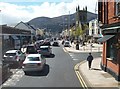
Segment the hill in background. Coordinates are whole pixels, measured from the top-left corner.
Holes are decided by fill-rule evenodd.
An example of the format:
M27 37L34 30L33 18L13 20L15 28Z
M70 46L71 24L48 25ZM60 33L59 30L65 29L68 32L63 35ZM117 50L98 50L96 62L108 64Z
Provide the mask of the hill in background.
M57 17L52 18L46 17L38 17L33 19L28 22L26 23L28 23L35 26L37 28L46 29L46 31L56 32L60 32L64 29L69 27L68 26L69 24L73 25L74 24L76 19L75 16L77 14L73 13L75 14L70 14L70 16L68 15L64 15ZM97 14L91 13L92 12L87 12L87 22L89 22L89 21L94 19L97 18Z

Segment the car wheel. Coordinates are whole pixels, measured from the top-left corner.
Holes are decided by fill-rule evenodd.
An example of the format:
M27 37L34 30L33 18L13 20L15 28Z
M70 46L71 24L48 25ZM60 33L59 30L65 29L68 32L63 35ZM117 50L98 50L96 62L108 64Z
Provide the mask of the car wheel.
M25 71L24 70L24 74L27 75L29 73Z

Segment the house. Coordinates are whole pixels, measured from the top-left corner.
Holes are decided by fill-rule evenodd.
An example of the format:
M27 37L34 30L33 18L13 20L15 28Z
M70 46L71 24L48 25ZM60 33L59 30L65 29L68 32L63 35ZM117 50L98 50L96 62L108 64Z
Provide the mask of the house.
M27 44L26 41L29 42L31 34L31 32L30 31L26 31L21 29L19 29L5 25L0 25L0 28L3 28L1 29L0 30L0 39L1 37L0 41L1 40L0 44L2 47L2 54L4 54L7 50L14 49L20 49L21 46L25 44Z
M114 76L116 80L120 81L120 1L118 0L100 0L98 3L98 19L100 24L101 24L100 28L102 29L102 34L105 36L97 41L102 42L103 42L103 53L101 65L101 68L105 71L109 73Z
M36 28L28 23L25 23L21 21L21 22L16 25L15 28L22 29L27 31L31 31L31 40L33 40L36 35Z
M98 26L98 19L94 19L90 21L89 24L89 35L91 38L92 43L93 42L97 42L97 39L101 38L102 36L101 30Z

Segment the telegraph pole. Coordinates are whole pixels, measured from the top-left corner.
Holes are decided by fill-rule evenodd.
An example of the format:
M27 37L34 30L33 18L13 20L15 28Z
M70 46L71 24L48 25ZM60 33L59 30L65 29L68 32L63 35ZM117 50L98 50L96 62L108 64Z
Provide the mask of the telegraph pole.
M70 10L69 13L69 20L68 24L69 36L69 41L70 39Z

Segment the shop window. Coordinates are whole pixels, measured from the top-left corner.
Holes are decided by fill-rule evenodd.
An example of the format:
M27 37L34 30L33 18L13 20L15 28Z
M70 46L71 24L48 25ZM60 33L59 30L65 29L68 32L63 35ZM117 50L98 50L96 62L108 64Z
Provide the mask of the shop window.
M116 15L119 16L120 14L120 0L116 0Z
M115 46L115 45L117 41L115 36L113 37L107 41L107 57L108 59L116 61L117 59L117 50Z

